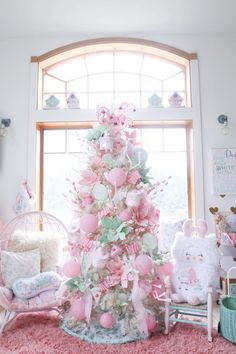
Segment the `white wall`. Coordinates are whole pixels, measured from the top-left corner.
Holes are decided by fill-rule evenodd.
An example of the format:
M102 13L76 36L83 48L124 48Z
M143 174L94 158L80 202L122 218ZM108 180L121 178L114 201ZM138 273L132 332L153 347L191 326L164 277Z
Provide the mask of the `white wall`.
M201 101L202 133L203 144L205 217L211 230L213 231L213 218L207 209L211 206L217 206L221 209L236 205L236 196L224 198L213 196L212 191L210 149L214 147L236 147L236 108L235 104L236 82L236 35L213 35L185 36L175 35L161 36L157 35L147 36L138 33L135 37L159 41L189 52L197 52L199 60L200 88ZM81 40L92 38L88 36L78 37L80 36L67 38L38 38L27 40L11 40L0 43L0 118L10 117L12 121L8 136L0 139L0 219L7 221L14 215L12 206L20 185L27 177L27 159L28 153L27 134L29 114L30 57L40 55L57 47ZM218 115L223 113L228 115L231 128L231 133L227 136L222 135L217 120ZM108 33L105 37L112 37Z

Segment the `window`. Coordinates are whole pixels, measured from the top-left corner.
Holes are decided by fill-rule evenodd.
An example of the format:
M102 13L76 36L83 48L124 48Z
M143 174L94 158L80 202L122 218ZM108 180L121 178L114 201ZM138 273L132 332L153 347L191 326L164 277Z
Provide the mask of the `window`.
M131 43L127 38L127 44L116 42L115 39L113 45L97 44L88 44L83 47L74 48L72 52L69 47L66 53L63 49L63 56L54 55L54 60L45 60L40 63L40 86L38 101L38 108L51 108L47 104L47 100L54 95L59 101L57 108L67 108L66 100L72 92L78 97L81 109L93 109L99 104L109 105L113 101L119 102L126 101L132 102L138 108L145 108L149 106L153 95L157 95L160 98L159 107L170 107L169 99L176 91L182 98L182 106L191 106L189 87L189 60L167 52L163 56L163 51L153 46L152 48L147 46L147 41L143 41L143 45L135 43Z
M167 126L159 125L147 125L133 124L138 133L138 141L141 142L148 154L147 167L151 167L150 175L156 181L161 181L165 180L168 182L163 192L159 192L157 196L157 203L160 208L162 219L172 219L174 214L174 219L179 219L186 218L192 214L192 206L191 193L189 193L189 177L188 173L191 163L191 157L192 151L190 147L191 130L191 122L179 124L173 123ZM87 129L83 127L73 128L53 128L46 124L38 124L40 139L43 143L41 162L41 169L43 169L42 179L40 182L42 191L40 203L42 209L60 217L67 225L72 217L72 211L66 199L65 195L69 193L69 184L66 183L66 179L71 178L83 167L86 156L86 147L84 138L87 133Z
M184 217L203 217L203 178L200 110L197 56L166 45L150 41L125 38L105 38L75 43L53 50L38 57L32 57L32 78L31 87L38 85L38 94L32 93L30 108L29 151L29 181L35 188L39 197L38 207L69 220L70 210L63 195L67 192L65 178L70 177L70 172L82 166L84 155L84 147L80 144L86 131L96 120L95 107L99 104L104 104L109 107L114 102L119 104L123 101L135 103L137 110L132 117L135 129L139 131L139 139L149 154L148 164L152 166L151 173L155 179L171 178L163 194L158 195L162 217L167 218L174 215L176 219ZM73 91L79 99L80 109L67 109L67 98ZM182 98L182 103L176 106L171 104L169 99L175 92ZM53 95L60 103L56 106L47 106L46 100ZM37 142L34 134L37 125ZM159 98L158 105L153 96Z

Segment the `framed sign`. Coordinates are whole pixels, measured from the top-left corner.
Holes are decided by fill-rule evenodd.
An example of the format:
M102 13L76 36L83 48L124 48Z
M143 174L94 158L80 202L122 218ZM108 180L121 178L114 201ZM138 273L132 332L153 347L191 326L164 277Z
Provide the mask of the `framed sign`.
M213 175L213 190L215 195L236 195L236 148L213 148L212 151Z

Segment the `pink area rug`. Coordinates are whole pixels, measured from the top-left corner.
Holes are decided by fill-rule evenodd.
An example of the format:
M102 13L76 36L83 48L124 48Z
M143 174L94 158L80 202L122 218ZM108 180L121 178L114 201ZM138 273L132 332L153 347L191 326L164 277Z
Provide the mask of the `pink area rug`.
M149 354L153 353L158 354L177 353L181 354L206 353L213 353L218 354L223 353L231 354L236 353L236 345L232 344L216 333L215 334L213 343L208 343L206 333L206 329L179 323L173 331L167 336L160 333L155 334L149 339L121 345L94 345L80 340L67 334L58 327L58 320L54 314L44 313L39 313L35 314L25 314L18 317L0 338L0 354L90 354L104 354L108 353L131 354Z

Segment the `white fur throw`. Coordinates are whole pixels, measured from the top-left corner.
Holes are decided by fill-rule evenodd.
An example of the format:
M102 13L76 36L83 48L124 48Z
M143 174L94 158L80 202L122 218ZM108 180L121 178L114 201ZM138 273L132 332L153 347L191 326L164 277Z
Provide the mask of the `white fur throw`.
M21 252L32 250L36 248L40 249L41 259L41 272L53 271L57 271L57 267L60 263L60 258L62 251L62 240L61 236L54 233L44 232L23 232L17 229L11 238L8 243L8 251Z

